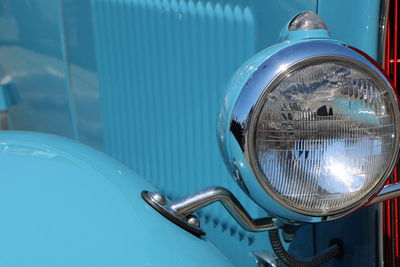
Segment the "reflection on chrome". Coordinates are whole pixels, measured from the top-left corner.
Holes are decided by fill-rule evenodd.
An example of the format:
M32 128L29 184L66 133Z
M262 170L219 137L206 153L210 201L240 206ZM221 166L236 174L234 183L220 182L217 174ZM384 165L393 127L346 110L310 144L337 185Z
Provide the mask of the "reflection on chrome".
M394 167L399 150L400 138L396 125L400 125L400 117L397 99L389 81L371 61L355 50L334 41L308 40L284 48L265 58L262 63L258 57L248 64L256 67L247 80L242 80L242 74L226 96L219 123L220 147L232 175L235 176L233 162L244 163L244 167L238 166L241 176L240 184L249 189L246 193L261 206L272 214L299 222L312 222L337 219L362 206L377 193ZM239 73L248 71L246 67Z
M380 174L384 172L395 145L394 134L394 116L388 101L377 82L359 68L339 61L322 61L309 63L297 68L273 85L269 93L264 97L261 111L256 124L254 150L258 166L270 187L282 200L307 211L325 213L334 210L338 210L345 206L360 200L375 184Z

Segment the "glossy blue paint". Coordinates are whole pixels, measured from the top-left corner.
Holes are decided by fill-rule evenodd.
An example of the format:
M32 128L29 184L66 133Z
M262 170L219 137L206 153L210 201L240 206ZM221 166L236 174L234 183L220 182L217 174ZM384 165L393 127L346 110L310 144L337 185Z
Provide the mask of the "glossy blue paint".
M355 213L334 222L323 223L315 226L315 233L316 251L319 252L323 251L332 239L339 237L345 245L345 257L322 265L328 267L339 266L379 266L378 247L379 243L378 236L379 227L380 225L377 206L369 206L361 209Z
M0 223L0 266L39 266L43 267L58 266L230 266L231 264L210 242L195 237L168 221L144 202L140 195L142 190L155 190L155 188L121 164L101 153L68 139L49 135L25 132L4 132L0 133L0 166L1 170L0 185L0 208L2 216Z
M337 0L333 1L329 0L318 0L318 13L326 23L334 39L340 40L363 51L373 58L376 58L378 47L379 22L380 8L381 0L354 0L350 1L346 0Z
M252 0L244 3L240 0L181 1L93 0L89 2L76 0L52 1L47 10L53 10L51 23L44 26L40 24L46 0L37 0L33 3L43 8L30 9L23 3L0 2L4 6L1 17L11 20L16 26L9 28L6 20L0 20L0 28L5 29L15 35L13 44L35 52L45 66L49 54L54 58L68 60L68 67L62 62L57 66L64 77L55 84L48 83L54 72L44 73L42 77L27 75L33 79L29 84L18 84L18 90L22 96L22 103L15 108L30 115L24 118L11 111L11 119L16 122L14 129L45 131L72 137L79 137L80 141L107 152L123 162L171 196L180 196L208 185L223 185L234 191L255 217L265 215L231 181L220 157L215 136L215 121L226 84L236 67L256 52L275 42L283 25L302 10L316 10L316 0L274 1L265 2ZM249 256L249 251L264 249L267 243L265 234L252 235L242 231L224 210L217 205L204 211L201 215L206 229L215 233L214 241L239 265L254 264L254 259ZM21 40L17 33L27 31L32 24L44 32ZM41 99L40 110L31 111L29 96L33 92ZM24 64L19 63L14 67L5 73L24 72ZM53 92L59 92L63 103L54 105ZM1 41L0 50L7 54L8 42ZM49 87L42 93L36 87L41 87L45 80ZM53 51L44 41L52 37ZM11 59L4 57L2 61L7 68ZM32 17L38 17L38 24L32 23ZM44 119L48 116L57 117L58 120ZM27 55L29 62L34 61L33 56ZM26 21L18 26L14 21ZM61 112L69 118L59 118ZM153 71L157 74L155 80L152 75ZM31 113L44 116L39 118ZM56 18L61 14L63 19Z
M0 86L0 111L4 111L9 109L10 105L10 103L6 86Z
M107 1L92 0L92 8L94 38L99 84L105 151L135 170L170 196L176 198L211 185L222 185L234 192L254 217L265 215L231 180L221 159L215 136L216 118L227 82L236 68L266 43L259 42L270 36L277 38L282 26L302 9L311 3L295 3L289 12L282 12L284 19L274 13L285 8L281 1L270 1L267 8L266 2L254 1L244 4L240 1L159 1L155 0ZM219 205L214 205L201 212L206 232L217 231L221 237L212 240L218 247L231 247L229 255L237 265L248 265L255 262L246 258L250 251L263 249L268 245L265 234L245 233ZM268 27L261 28L267 21ZM273 43L272 39L268 38L268 42Z
M285 32L283 40L292 40L290 41L305 39L330 39L331 37L330 32L326 30L320 29L322 30L314 30L294 31L287 31Z
M269 1L247 0L185 0L177 1L155 0L148 1L130 0L48 0L14 1L0 0L0 82L14 80L21 102L11 109L11 122L14 129L48 132L70 137L110 154L174 198L208 185L223 185L235 192L242 203L248 206L253 216L265 215L240 190L233 182L225 168L218 151L215 135L216 116L221 105L227 82L237 67L257 52L277 42L282 27L295 15L304 10L318 11L317 0L273 0ZM265 234L250 234L242 231L220 206L216 205L201 212L202 223L210 238L218 248L238 266L253 265L255 260L248 253L253 250L270 249ZM374 31L363 31L365 25L341 16L342 10L338 4L334 17L327 13L320 2L319 7L335 39L351 43L373 55L376 46L364 40L373 40ZM289 246L292 254L311 256L314 249L313 227L301 228L300 239ZM360 9L367 15L376 13L369 1L347 1L346 6L351 10ZM368 218L360 216L350 220L361 222ZM185 11L182 21L176 10ZM318 249L325 248L325 242L320 242ZM339 232L326 235L340 237ZM364 242L361 237L353 242ZM187 8L196 4L197 8Z
M12 107L9 112L10 125L16 129L26 129L57 134L74 138L72 117L70 110L70 101L68 89L68 79L65 69L62 40L60 30L60 19L61 1L34 0L32 1L0 1L1 18L0 27L1 32L0 37L0 84L13 83L20 98L19 104Z
M63 0L62 12L63 16L63 26L65 45L68 57L68 68L70 80L70 87L76 120L77 134L79 137L79 141L101 150L104 150L103 133L103 125L101 121L100 110L101 110L97 68L94 44L92 17L92 10L90 1L68 0Z

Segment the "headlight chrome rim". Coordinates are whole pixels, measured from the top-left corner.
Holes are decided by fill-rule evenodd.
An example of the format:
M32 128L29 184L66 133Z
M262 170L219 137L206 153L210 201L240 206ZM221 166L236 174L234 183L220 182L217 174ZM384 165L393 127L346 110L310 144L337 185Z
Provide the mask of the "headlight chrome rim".
M373 77L378 81L380 85L384 87L390 98L390 91L392 90L379 75L373 71L361 62L357 62L350 58L335 56L322 56L318 57L312 57L300 62L294 64L281 73L273 79L269 85L265 87L265 89L255 105L253 113L251 117L249 125L247 149L248 153L248 160L251 167L255 174L256 178L263 188L272 197L276 200L283 206L293 211L303 215L314 216L321 216L321 213L311 212L301 208L295 208L294 206L288 205L284 198L279 193L275 191L265 178L257 163L257 158L254 152L256 136L255 129L266 97L277 84L282 81L287 74L299 68L303 65L320 62L329 61L335 61L352 65L363 70ZM396 161L397 152L394 149L391 158L391 162L385 171L376 181L376 182L364 196L352 204L345 207L339 208L322 215L323 216L330 216L348 211L367 203L370 198L382 187L390 173ZM400 141L398 133L396 129L396 147L398 147ZM394 109L394 115L398 122L399 120L399 114L397 109ZM395 99L391 99L392 102Z
M399 151L400 138L398 129L395 127L395 147L391 156L391 160L385 171L368 191L356 202L352 204L333 211L322 214L294 207L280 196L269 184L263 173L259 168L254 150L255 134L255 128L266 96L283 77L292 70L310 62L335 61L348 64L362 70L372 76L386 91L391 104L394 108L394 120L396 126L400 125L400 116L398 106L397 98L388 79L381 72L370 60L354 50L340 43L331 41L315 40L311 40L292 45L282 49L265 60L255 72L263 72L258 74L254 73L242 90L233 108L229 124L231 125L235 118L242 118L240 122L245 130L239 137L237 133L233 133L240 146L243 151L244 157L251 168L254 174L256 182L264 191L267 194L281 206L297 214L309 217L326 218L332 219L341 217L365 205L381 188L390 174L396 162ZM250 195L253 199L260 204L261 199ZM264 79L256 80L258 75L264 75ZM251 179L247 179L247 183L252 182Z

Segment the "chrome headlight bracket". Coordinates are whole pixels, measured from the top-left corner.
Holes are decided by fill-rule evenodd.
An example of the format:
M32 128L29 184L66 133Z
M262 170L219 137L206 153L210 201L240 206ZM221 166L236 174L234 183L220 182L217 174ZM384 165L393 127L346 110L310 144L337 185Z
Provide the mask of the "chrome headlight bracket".
M148 204L165 217L187 231L197 236L201 236L206 234L201 230L199 219L193 214L203 208L216 202L220 202L242 228L249 232L262 232L284 228L287 226L291 229L296 229L303 224L288 221L277 217L252 218L234 195L228 189L217 186L211 186L177 200L169 200L160 192L154 192L142 191L142 197ZM377 204L400 196L400 182L394 184L386 185L375 197L368 205Z
M193 213L215 202L220 202L225 208L244 230L251 232L260 232L279 228L281 225L276 218L269 217L254 219L250 216L234 195L228 190L222 187L211 186L180 199L171 201L166 198L159 192L152 192L142 191L142 198L155 209L165 217L194 235L199 236L204 235L204 233L200 228L200 223Z

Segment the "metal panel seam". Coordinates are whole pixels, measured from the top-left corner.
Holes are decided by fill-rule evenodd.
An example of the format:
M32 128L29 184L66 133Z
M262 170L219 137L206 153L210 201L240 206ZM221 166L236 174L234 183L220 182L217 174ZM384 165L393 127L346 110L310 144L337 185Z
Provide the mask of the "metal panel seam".
M64 15L64 0L60 0L59 4L60 4L59 14L60 18L59 29L60 27L60 39L64 70L65 74L66 86L66 94L67 92L69 110L74 140L79 140L79 135L77 127L76 107L72 91L72 80L69 62L68 58L67 41L65 26Z

